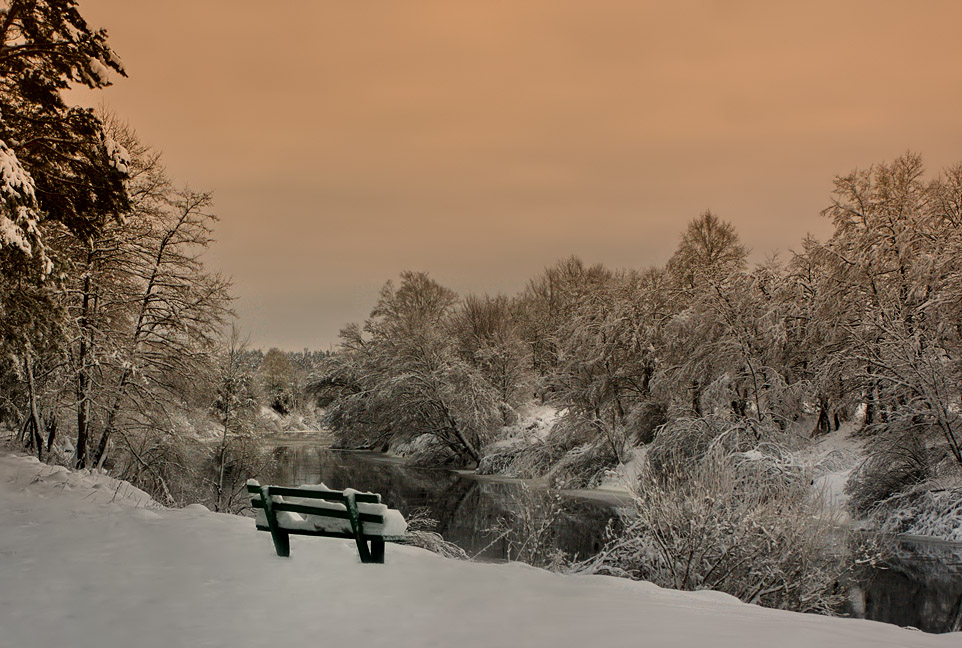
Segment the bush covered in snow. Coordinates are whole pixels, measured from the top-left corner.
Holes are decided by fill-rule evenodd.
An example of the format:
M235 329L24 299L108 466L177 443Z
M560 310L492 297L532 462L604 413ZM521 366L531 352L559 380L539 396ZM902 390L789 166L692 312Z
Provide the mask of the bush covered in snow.
M429 516L427 509L419 508L409 513L406 518L407 527L406 534L406 544L422 548L447 558L462 560L468 560L469 556L461 547L445 540L440 534L435 531L439 522Z
M950 487L938 488L932 484L926 484L892 496L878 504L869 514L869 519L874 523L875 529L883 534L903 534L925 536L962 543L962 484L957 484Z
M500 445L486 452L479 463L476 473L482 475L502 475L508 477L525 479L542 477L548 472L555 461L564 453L564 449L557 445L540 439L533 439L529 442L521 441Z
M634 505L624 513L625 529L594 558L578 566L578 570L654 582L660 586L688 590L712 589L726 592L748 602L776 608L831 613L843 597L837 583L845 561L831 539L840 533L821 498L811 496L806 480L774 478L765 470L746 470L746 464L754 463L742 453L715 450L698 459L661 455L658 464L646 464L633 491ZM669 463L685 470L665 470ZM756 463L764 467L776 464L762 460Z
M648 462L657 475L667 476L694 468L708 456L713 454L730 455L736 464L759 467L772 474L786 477L798 474L801 469L791 451L803 444L804 440L770 422L759 422L750 418L733 418L706 416L696 418L682 417L674 418L661 428L648 448ZM745 459L753 463L746 464ZM762 464L754 463L761 460Z
M561 523L565 515L561 496L546 490L529 488L523 485L521 489L513 493L511 505L507 506L504 514L490 531L497 533L499 539L505 540L507 559L522 562L555 571L559 571L568 567L572 558L558 548L558 540L562 530Z
M478 474L499 474L514 478L529 479L547 477L553 488L584 488L599 486L606 473L620 462L610 438L604 435L599 436L598 431L585 416L569 412L563 415L548 429L539 429L536 434L516 435L512 439L487 447L477 469Z
M851 495L852 506L857 514L864 515L875 509L879 503L898 495L923 483L932 476L931 453L921 435L911 430L906 430L903 434L883 433L873 438L869 445L870 453L854 472L846 487L846 492Z
M565 453L550 469L547 476L552 487L564 489L593 488L600 485L608 473L619 463L619 459L614 453L609 443L600 439L576 447Z
M395 439L387 447L390 452L396 456L408 458L408 463L413 466L437 467L442 466L459 466L460 456L437 437L431 434L422 434L408 440Z

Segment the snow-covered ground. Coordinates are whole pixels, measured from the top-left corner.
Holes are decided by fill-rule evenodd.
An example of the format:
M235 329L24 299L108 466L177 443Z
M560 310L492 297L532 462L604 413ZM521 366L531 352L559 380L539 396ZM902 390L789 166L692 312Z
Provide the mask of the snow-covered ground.
M813 486L824 498L828 506L836 511L842 520L851 521L847 506L850 497L843 491L853 471L864 458L865 452L861 442L851 436L853 424L845 423L838 430L822 436L818 440L808 451L802 454L801 460L814 468L815 476Z
M960 636L936 636L869 621L831 618L763 609L715 592L683 593L610 577L557 575L519 564L496 565L458 562L412 547L388 546L386 565L360 565L352 543L334 539L292 538L292 559L275 557L268 534L255 531L251 519L212 513L198 506L177 510L160 508L138 490L100 474L73 474L21 456L0 455L0 645L4 648L86 647L331 646L451 647L492 646L668 646L753 647L960 646Z

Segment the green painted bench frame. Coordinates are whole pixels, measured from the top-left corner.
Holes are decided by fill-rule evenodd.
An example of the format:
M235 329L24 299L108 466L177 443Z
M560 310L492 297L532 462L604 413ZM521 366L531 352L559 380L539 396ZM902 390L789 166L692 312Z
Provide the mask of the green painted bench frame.
M384 524L383 515L358 512L357 503L381 503L380 495L372 493L345 493L341 491L323 491L303 488L247 484L253 509L264 509L268 525L256 524L257 530L270 531L277 556L290 557L290 535L301 535L342 538L355 540L361 563L384 563L385 542L406 543L406 536L388 536L365 533L363 523ZM282 511L349 520L351 532L334 532L322 530L294 529L283 528L278 524L277 513ZM344 512L303 503L277 502L272 497L281 496L323 500L345 504Z

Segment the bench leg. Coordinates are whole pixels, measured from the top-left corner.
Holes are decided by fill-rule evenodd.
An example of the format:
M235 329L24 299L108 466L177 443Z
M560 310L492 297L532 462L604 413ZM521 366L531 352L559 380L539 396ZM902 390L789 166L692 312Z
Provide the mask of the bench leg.
M290 547L289 534L279 526L273 506L274 502L270 491L270 487L266 486L260 487L261 500L263 501L264 509L275 550L277 555L281 557L290 557Z
M277 556L282 557L290 557L290 538L289 534L279 529L278 529L271 532L273 542Z
M379 564L383 564L385 555L385 543L381 540L371 540L371 562Z
M358 535L355 539L360 559L362 563L371 563L372 561L371 553L370 553L367 542Z

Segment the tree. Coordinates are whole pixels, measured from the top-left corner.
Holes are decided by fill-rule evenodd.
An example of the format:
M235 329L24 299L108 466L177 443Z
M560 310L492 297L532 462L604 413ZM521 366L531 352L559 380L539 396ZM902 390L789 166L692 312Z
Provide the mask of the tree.
M84 239L61 227L51 243L65 272L59 287L62 303L71 319L67 331L70 369L73 374L77 428L76 465L103 464L113 435L126 428L169 427L163 424L169 409L189 400L185 395L208 370L210 349L230 309L229 281L206 270L200 257L212 241L211 195L175 189L163 171L158 155L142 144L129 128L107 115L111 136L133 153L129 164L131 208L125 219L108 221L97 232ZM99 423L99 439L95 435L94 422Z
M268 403L274 410L281 414L287 414L296 404L295 374L293 365L288 355L276 348L271 348L264 356L259 370Z
M530 355L522 338L516 318L516 311L507 297L501 296L493 297L468 295L452 315L450 327L453 335L457 340L458 352L461 358L478 369L484 378L495 390L502 405L502 419L506 425L514 418L516 409L528 396L533 379Z
M90 29L72 0L10 0L0 10L0 272L4 278L0 290L0 310L8 320L32 322L5 340L6 356L22 367L30 404L28 421L40 451L34 367L40 350L51 352L65 345L49 337L64 330L63 314L48 279L54 267L44 238L60 224L79 237L92 237L108 219L118 218L130 207L125 186L128 158L126 151L106 134L99 119L90 110L68 107L62 94L72 83L98 89L110 84L109 71L124 74L122 65L107 43L106 31ZM29 314L16 312L26 306L34 309Z
M714 365L717 360L727 361L725 354L714 353L710 343L724 330L734 331L739 326L731 322L720 321L719 317L732 310L723 302L730 297L732 284L744 269L747 253L732 225L720 219L709 210L688 224L677 249L666 265L667 284L674 315L671 325L674 329L670 341L674 349L669 351L672 359L665 371L677 381L671 390L676 393L687 393L691 410L697 415L701 415L701 398L706 386L726 371Z
M744 269L748 252L740 242L732 224L723 220L708 210L689 223L675 252L668 262L666 269L676 291L690 299L697 291L706 289L709 285L723 282L734 273Z
M612 272L600 264L588 267L580 258L572 256L548 268L538 277L530 281L520 299L519 318L522 336L530 347L533 367L542 376L549 374L559 363L560 348L565 335L563 330L586 297L601 290L612 280Z
M665 318L661 296L663 275L654 269L643 273L631 272L609 273L606 281L596 283L579 295L577 304L558 330L558 363L544 378L553 402L560 408L567 408L567 416L579 418L607 441L612 458L623 459L623 448L629 437L646 438L651 430L640 429L641 420L633 416L652 401L651 382L658 362L657 339Z
M238 464L249 465L256 454L250 444L249 434L254 414L258 405L254 390L254 374L246 368L243 357L247 344L242 338L237 323L233 323L219 351L214 376L216 398L211 408L221 425L221 440L216 453L215 464L218 477L213 489L214 510L219 511L231 510L238 493L237 482L243 472ZM245 478L254 474L252 470Z
M137 287L133 324L122 351L122 367L113 384L113 396L93 460L101 463L125 398L142 400L156 397L158 393L175 393L179 387L190 384L191 379L205 364L206 352L229 312L229 281L220 275L206 271L201 260L202 252L212 243L211 226L215 218L210 210L211 196L184 190L171 195L163 210L150 223L150 235L141 242L137 251L140 263L136 270Z
M962 192L962 168L950 169L934 182L926 182L921 157L908 153L892 162L836 178L832 203L824 212L836 225L832 238L817 252L836 281L839 308L845 310L845 348L838 351L855 361L859 367L858 382L868 401L867 424L873 424L877 412L882 428L891 427L893 416L913 428L925 428L942 437L955 462L962 467L958 408L962 339L957 321L946 317L946 309L957 309L962 262L962 212L957 198Z
M106 31L91 29L81 15L74 0L11 0L0 11L0 154L4 176L3 227L5 243L14 243L23 254L43 260L43 243L39 223L56 220L83 238L97 231L109 216L118 216L129 208L124 183L127 173L127 152L104 132L101 121L90 110L68 107L62 93L72 82L96 89L110 85L110 71L126 76L123 65L108 44Z
M341 345L313 382L312 389L332 399L325 419L328 425L355 443L364 439L370 445L429 434L462 461L479 461L480 445L500 418L501 408L495 391L477 368L459 356L449 330L450 318L459 299L454 292L438 284L424 273L403 272L399 287L390 282L383 287L377 304L363 326L351 325L341 331Z

